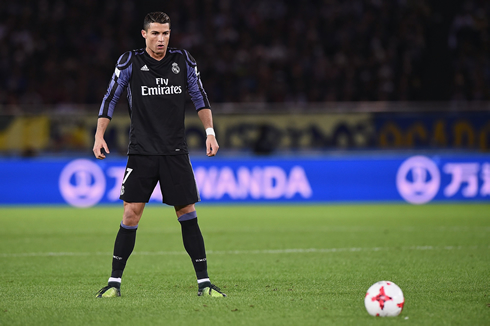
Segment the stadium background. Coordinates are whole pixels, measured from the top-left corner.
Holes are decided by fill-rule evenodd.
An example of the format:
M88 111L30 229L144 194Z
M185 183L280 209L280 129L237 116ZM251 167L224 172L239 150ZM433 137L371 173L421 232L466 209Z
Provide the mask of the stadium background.
M140 1L123 0L0 0L0 325L340 325L487 325L490 318L490 242L490 112L489 0L307 0L303 1L269 0L246 1L224 0ZM171 46L187 48L197 60L213 108L216 133L221 146L217 157L204 156L204 133L191 104L187 109L187 134L196 178L203 200L197 207L213 281L229 295L225 300L198 297L191 263L182 245L181 232L172 207L159 204L159 192L155 192L138 229L138 241L125 272L121 299L101 300L93 298L108 276L114 239L123 209L118 196L125 165L129 118L124 97L120 102L106 135L112 153L104 161L95 160L91 151L99 106L118 57L126 50L145 46L139 30L145 13L164 9L173 20ZM387 320L370 317L363 308L367 288L378 280L390 280L402 288L406 302L400 317Z
M221 195L202 196L210 202L273 202L404 201L423 203L433 200L467 200L488 201L490 197L490 92L489 23L490 5L485 1L350 0L340 1L171 1L162 5L157 1L69 1L6 1L0 6L0 163L4 176L0 182L1 204L74 203L68 198L78 198L81 206L116 202L117 180L124 166L129 122L125 98L121 100L106 135L112 153L106 162L94 162L91 151L98 109L118 56L126 50L145 46L140 34L142 17L150 10L165 10L172 19L171 46L187 48L198 61L204 85L212 104L217 135L221 146L219 156L210 160L203 159L204 133L190 102L187 112L187 136L202 195L215 186L221 189ZM399 177L402 163L415 156L423 158L408 166ZM91 161L79 161L78 170L69 165L79 158Z

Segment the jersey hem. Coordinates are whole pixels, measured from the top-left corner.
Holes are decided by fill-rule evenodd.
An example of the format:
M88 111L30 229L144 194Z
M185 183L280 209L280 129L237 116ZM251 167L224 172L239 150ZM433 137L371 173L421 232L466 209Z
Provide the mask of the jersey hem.
M170 153L163 154L165 153L151 153L153 154L147 153L134 153L128 152L127 155L133 155L150 156L170 156L183 155L187 155L190 153L186 152Z

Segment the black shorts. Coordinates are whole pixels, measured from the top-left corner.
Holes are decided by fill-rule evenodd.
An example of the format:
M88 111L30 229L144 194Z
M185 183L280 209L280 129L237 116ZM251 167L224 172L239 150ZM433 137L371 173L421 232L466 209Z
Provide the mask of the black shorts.
M129 202L148 202L159 180L164 203L174 206L184 206L198 202L200 199L191 163L189 159L189 154L183 155L159 155L155 156L139 155L129 155L122 185L120 199Z

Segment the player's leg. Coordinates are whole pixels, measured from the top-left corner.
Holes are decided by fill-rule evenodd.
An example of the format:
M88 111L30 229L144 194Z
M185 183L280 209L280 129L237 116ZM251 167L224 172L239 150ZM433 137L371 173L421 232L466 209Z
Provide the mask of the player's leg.
M175 206L177 217L181 225L182 235L184 247L192 260L193 265L197 276L198 284L209 279L207 271L207 263L204 242L197 220L197 215L194 204L184 206Z
M207 265L204 241L197 220L197 216L194 204L200 200L198 191L191 163L188 155L161 156L160 167L160 184L164 203L174 206L179 221L181 225L184 246L192 261L198 281L199 287L198 295L203 295L226 296L219 291L219 289L210 283L207 271ZM207 291L203 291L204 287Z
M134 249L138 224L141 218L146 203L132 203L124 202L124 207L123 220L121 223L115 242L113 254L112 271L110 281L117 282L120 284L122 275L128 259Z
M154 157L136 156L129 156L128 162L122 184L120 197L124 202L124 209L123 218L118 231L115 242L114 247L112 263L112 273L107 286L103 288L97 293L96 297L111 297L120 296L120 290L121 280L127 261L131 254L135 246L136 232L146 203L149 199L158 180L158 162Z
M194 204L183 206L175 206L175 210L182 229L182 235L184 246L192 261L196 274L199 289L198 294L199 296L208 295L219 297L227 296L221 290L210 282L207 270L207 261L203 236L200 230L197 219L197 215Z
M120 296L121 279L128 259L134 249L138 224L143 212L146 203L132 203L124 202L124 208L123 219L116 237L113 253L111 276L108 281L108 285L100 290L97 295L97 297L113 297Z

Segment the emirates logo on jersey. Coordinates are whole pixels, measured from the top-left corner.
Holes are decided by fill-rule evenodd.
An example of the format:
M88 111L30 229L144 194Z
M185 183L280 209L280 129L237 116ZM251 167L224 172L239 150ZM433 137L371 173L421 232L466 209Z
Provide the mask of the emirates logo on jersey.
M178 74L180 72L180 68L177 63L174 62L172 65L172 71L174 74Z
M156 78L156 87L142 86L141 87L141 95L143 96L164 95L168 95L181 94L182 92L182 88L180 85L174 86L176 85L169 85L169 79L161 78Z

